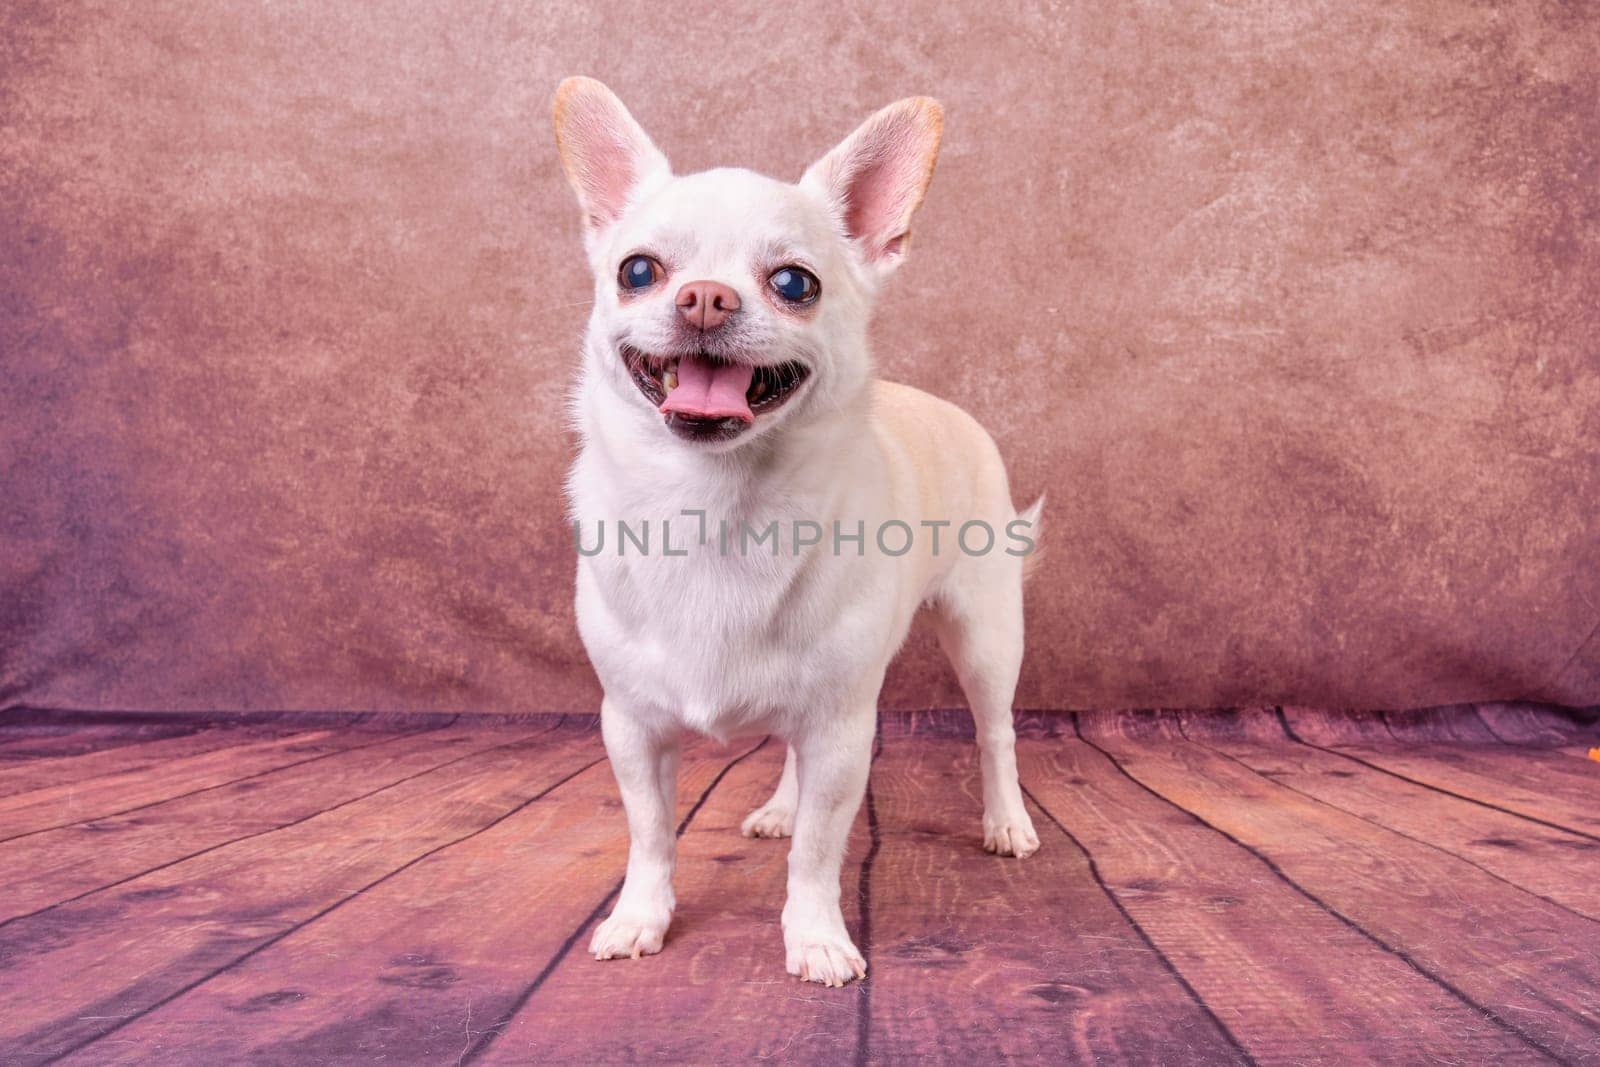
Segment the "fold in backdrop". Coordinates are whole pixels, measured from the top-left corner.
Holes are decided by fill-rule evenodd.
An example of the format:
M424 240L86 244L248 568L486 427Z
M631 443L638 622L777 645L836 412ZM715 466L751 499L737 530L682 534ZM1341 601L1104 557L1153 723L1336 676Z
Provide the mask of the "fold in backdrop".
M881 372L959 402L998 437L1019 503L1048 491L1046 559L1029 589L1030 648L1018 704L1033 707L1298 704L1405 706L1483 699L1600 703L1600 165L1600 10L1589 4L1337 1L1098 4L645 5L12 2L0 21L0 705L151 709L593 709L598 692L571 622L573 551L559 490L574 444L561 415L590 296L576 212L553 150L547 106L560 76L587 72L612 84L682 171L735 163L792 179L874 108L907 94L935 94L947 107L947 140L907 263L886 292L874 333ZM888 681L886 707L958 704L954 679L920 631Z

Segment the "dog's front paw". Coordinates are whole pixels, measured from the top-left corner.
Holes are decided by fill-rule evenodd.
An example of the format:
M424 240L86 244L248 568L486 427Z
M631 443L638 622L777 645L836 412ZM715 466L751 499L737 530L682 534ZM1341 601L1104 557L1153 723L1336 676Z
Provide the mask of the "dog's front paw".
M992 819L986 815L983 821L984 838L983 847L985 851L1001 856L1029 857L1040 848L1040 842L1029 817L1024 810L1011 815Z
M626 915L615 912L596 928L588 949L597 961L618 958L638 959L645 955L655 954L661 950L669 921L651 919L636 915Z
M815 982L831 987L842 987L853 978L862 979L866 977L866 961L846 935L812 937L797 935L786 938L787 972L806 981Z
M741 832L743 836L757 838L786 838L792 836L794 825L794 813L792 809L781 807L769 803L750 813L741 824Z

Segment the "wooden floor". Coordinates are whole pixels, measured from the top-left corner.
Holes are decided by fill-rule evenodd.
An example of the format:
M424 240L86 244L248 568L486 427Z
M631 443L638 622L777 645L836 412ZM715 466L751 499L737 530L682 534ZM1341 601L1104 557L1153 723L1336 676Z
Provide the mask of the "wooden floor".
M690 745L681 769L679 912L663 955L599 964L584 954L589 932L619 890L626 830L592 717L505 718L96 716L18 711L0 715L0 1064L802 1062L987 1064L1005 1057L1055 1063L1600 1063L1600 765L1585 754L1600 738L1585 716L1506 706L1350 716L1284 710L1024 716L1019 762L1043 851L1023 862L982 854L975 759L964 715L887 716L844 877L847 917L872 976L841 991L803 985L782 972L783 843L741 839L737 825L775 783L783 756L778 741Z

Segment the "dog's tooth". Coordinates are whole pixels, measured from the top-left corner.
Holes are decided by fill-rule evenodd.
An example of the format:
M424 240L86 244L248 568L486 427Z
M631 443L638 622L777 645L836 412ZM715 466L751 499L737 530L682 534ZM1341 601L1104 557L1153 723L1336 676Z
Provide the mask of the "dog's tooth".
M666 391L670 392L676 388L678 384L678 379L676 367L676 362L665 370L662 375L662 383Z

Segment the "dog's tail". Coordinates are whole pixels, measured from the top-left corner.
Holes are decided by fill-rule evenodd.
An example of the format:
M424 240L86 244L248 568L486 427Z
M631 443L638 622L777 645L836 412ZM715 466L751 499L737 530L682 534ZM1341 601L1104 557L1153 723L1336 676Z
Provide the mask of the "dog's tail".
M1029 542L1029 547L1023 558L1023 581L1027 581L1038 567L1042 552L1041 536L1042 532L1042 510L1045 503L1045 495L1041 495L1033 504L1018 514L1016 522L1026 523L1023 533Z

